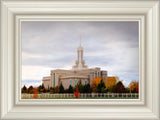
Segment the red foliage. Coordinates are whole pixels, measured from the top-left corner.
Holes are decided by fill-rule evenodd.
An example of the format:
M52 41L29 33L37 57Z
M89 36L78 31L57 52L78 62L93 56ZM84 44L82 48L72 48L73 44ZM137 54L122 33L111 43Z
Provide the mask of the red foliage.
M77 99L78 97L79 99L80 93L78 89L78 87L77 85L76 90L74 93L74 95Z
M139 93L139 86L140 85L136 84L136 93Z
M38 96L37 93L37 89L32 88L34 89L32 90L34 93L33 98L35 98L35 100Z
M137 81L132 81L129 85L129 90L132 91L136 92L137 94L139 91L139 82Z

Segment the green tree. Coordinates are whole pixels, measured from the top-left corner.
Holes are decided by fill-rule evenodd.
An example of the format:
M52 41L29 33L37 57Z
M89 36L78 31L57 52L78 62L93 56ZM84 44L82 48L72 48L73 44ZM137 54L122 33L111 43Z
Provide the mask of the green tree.
M28 91L28 93L32 94L35 93L31 90L33 90L33 86L31 86L33 85L29 86Z
M39 93L42 88L42 86L40 84L37 88L37 89Z
M101 89L101 93L106 93L107 91L103 86Z
M87 93L91 93L92 91L90 85L91 84L88 84L83 86L84 88L83 87L84 91L82 92Z
M44 92L45 94L46 90L44 86L44 84L41 85L37 87L38 92L41 92L39 93Z
M59 87L59 93L64 93L64 88L62 84L62 82Z
M44 89L44 87L45 89L44 84L42 84L42 88L40 89Z
M84 92L84 87L81 82L81 80L80 80L77 85L78 87L79 92L82 93Z
M54 93L55 88L54 87L50 87L50 93Z
M50 92L50 89L48 85L47 93L48 92Z
M73 93L73 88L70 84L68 91L68 93Z
M46 90L43 83L40 91L44 93L46 93Z
M117 93L117 85L113 85L113 86L109 88L109 92L116 93Z
M98 88L98 93L102 93L102 91L101 91L103 87L105 90L106 86L105 88L105 84L102 78L100 82L98 85L97 90Z
M30 85L28 89L30 90L34 89L33 88L32 84L31 87Z

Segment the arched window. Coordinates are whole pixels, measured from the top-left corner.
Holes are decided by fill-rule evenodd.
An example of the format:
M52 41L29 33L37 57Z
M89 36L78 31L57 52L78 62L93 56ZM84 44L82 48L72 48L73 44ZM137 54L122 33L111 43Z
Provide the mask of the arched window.
M70 85L72 85L72 80L70 80Z
M75 81L75 87L77 85L77 81Z
M85 86L87 83L87 81L85 81Z

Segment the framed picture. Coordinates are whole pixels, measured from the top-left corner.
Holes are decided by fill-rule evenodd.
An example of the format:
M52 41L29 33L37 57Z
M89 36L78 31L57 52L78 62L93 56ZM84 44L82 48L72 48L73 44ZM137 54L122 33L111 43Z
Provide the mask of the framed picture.
M1 3L1 77L1 119L130 119L159 120L159 67L160 69L159 60L159 0L137 1L132 0L128 1L63 1L29 1L3 0Z

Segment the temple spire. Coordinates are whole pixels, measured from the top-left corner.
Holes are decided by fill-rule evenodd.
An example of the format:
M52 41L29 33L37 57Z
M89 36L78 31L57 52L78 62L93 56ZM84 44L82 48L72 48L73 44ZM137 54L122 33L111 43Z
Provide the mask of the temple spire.
M80 45L77 49L77 59L75 63L77 64L72 67L74 69L84 69L88 67L85 65L85 61L83 59L83 47L81 45L81 32L80 35Z
M81 45L81 32L80 34L80 47Z

